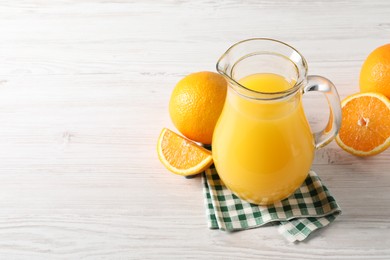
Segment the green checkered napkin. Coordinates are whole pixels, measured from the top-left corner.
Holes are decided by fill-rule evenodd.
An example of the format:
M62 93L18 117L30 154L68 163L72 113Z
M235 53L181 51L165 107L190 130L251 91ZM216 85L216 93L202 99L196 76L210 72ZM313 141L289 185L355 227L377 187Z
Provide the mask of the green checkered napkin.
M252 204L241 199L236 196L223 184L214 168L210 168L204 172L202 176L204 187L205 201L209 228L214 229L220 229L226 231L235 231L249 229L257 227L273 222L279 225L278 231L291 242L302 241L309 236L312 232L329 224L342 212L335 200L330 194L327 188L322 184L320 179L314 171L310 171L308 176L300 188L292 195L286 199L271 205L263 206Z

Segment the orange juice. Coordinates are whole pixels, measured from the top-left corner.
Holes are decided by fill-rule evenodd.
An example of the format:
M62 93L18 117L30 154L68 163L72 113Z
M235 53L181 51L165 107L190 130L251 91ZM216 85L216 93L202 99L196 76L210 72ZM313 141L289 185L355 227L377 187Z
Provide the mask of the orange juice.
M243 97L234 91L229 91L226 100L225 106L216 126L213 137L213 158L218 172L225 185L238 196L250 202L262 205L269 204L287 197L302 184L307 175L313 160L315 147L314 138L303 110L300 91L277 101L271 100L259 100ZM279 75L268 73L260 73L247 76L237 81L245 88L259 92L268 92L268 93L285 91L293 87L295 82L291 82Z

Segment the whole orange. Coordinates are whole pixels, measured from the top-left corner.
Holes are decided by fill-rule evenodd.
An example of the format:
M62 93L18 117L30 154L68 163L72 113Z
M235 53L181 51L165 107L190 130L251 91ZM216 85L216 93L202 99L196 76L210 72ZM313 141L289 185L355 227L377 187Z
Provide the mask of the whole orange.
M220 75L213 72L204 71L202 72L193 73L185 77L177 83L171 95L169 106L169 110L172 121L177 129L185 136L191 140L205 144L211 144L213 132L217 121L222 111L226 96L227 90L227 81Z
M379 47L369 54L362 67L360 75L360 88L361 92L376 92L381 93L390 98L390 44L387 44Z

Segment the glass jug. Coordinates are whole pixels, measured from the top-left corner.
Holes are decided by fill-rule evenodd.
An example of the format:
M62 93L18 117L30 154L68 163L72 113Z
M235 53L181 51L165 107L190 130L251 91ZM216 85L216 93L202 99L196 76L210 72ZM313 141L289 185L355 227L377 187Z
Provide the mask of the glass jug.
M319 76L307 76L307 64L303 56L291 46L276 40L264 38L255 38L239 42L232 46L222 55L217 64L217 71L227 79L229 87L223 110L214 131L212 144L214 163L220 177L226 186L239 197L251 203L262 205L270 204L288 197L303 183L309 172L314 156L315 150L324 146L334 138L340 128L341 116L340 100L334 85L328 80ZM330 108L330 114L328 123L324 130L317 133L312 133L304 112L302 102L302 94L311 91L318 91L324 93Z

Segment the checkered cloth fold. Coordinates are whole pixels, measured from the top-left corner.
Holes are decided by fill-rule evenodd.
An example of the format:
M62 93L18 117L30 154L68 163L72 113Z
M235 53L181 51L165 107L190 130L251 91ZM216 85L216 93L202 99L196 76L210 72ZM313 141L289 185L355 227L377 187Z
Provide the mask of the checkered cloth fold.
M278 231L288 240L292 242L305 240L313 231L328 225L335 220L336 216L341 214L341 210L333 197L314 171L310 171L307 178L300 188L288 198L268 206L261 206L249 203L239 198L226 188L220 179L215 168L210 168L202 174L204 194L208 220L209 229L220 229L226 231L233 231L244 230L262 226L268 223L273 223L279 225Z

